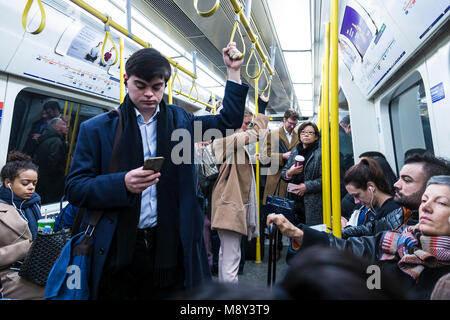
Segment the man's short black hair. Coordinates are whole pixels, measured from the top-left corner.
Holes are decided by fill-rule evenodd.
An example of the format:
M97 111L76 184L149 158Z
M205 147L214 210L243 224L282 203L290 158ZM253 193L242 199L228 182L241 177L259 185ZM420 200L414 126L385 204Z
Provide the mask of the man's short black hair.
M169 61L157 50L153 48L144 48L137 51L130 56L127 60L125 67L126 73L128 77L135 76L142 79L146 81L150 81L154 79L160 77L164 79L166 84L171 76L171 67Z
M450 175L450 163L447 159L436 157L429 153L425 153L421 154L417 153L414 153L405 159L404 164L419 163L423 164L424 171L426 175L426 180L433 176L438 175Z
M60 110L58 102L57 102L53 100L46 102L43 107L43 109L49 109L54 110L59 112Z
M347 115L343 117L340 121L341 124L345 125L349 125L350 123L350 115Z

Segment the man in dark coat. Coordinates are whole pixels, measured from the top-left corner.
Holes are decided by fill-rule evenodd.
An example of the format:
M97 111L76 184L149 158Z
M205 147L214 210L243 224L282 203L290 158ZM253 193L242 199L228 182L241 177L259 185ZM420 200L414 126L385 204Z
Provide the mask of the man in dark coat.
M91 211L100 209L105 211L93 234L94 244L90 284L91 299L151 299L167 297L179 289L195 287L211 277L202 235L204 219L197 196L197 181L194 163L194 133L201 129L196 139L201 140L204 132L209 129L218 129L223 135L227 129L239 128L242 122L248 86L240 84L240 68L243 60L236 60L239 55L234 43L230 43L223 51L223 58L226 65L228 78L223 101L224 106L220 114L195 117L176 105L166 105L162 99L171 71L168 61L156 49L146 48L135 52L127 61L125 78L128 94L119 108L123 121L123 129L117 154L117 172L109 173L109 165L118 118L115 111L94 117L81 125L77 144L71 168L67 178L65 191L70 203L88 210L81 225L82 231L89 222ZM163 155L165 159L160 172L142 169L145 158Z
M64 188L65 170L68 151L68 146L65 139L69 127L63 119L55 118L50 121L48 127L39 137L39 144L34 156L34 161L39 167L39 180L37 186L36 191L41 197L43 203L60 202Z

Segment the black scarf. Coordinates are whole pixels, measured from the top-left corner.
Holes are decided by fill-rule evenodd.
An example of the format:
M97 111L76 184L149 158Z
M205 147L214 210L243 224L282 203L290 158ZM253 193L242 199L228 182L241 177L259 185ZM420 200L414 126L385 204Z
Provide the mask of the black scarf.
M161 100L159 116L157 114L157 156L163 156L165 160L161 170L161 176L157 186L157 234L154 271L155 277L155 286L163 287L170 284L175 278L176 269L178 262L178 251L180 247L179 235L178 170L171 160L171 151L174 144L170 138L174 129L174 123L172 114L168 112L165 103ZM142 166L144 161L142 139L135 111L135 106L127 94L119 108L123 118L123 132L120 140L118 152L118 171L128 171ZM137 194L132 206L124 209L119 213L118 223L115 236L116 240L115 246L116 252L112 252L114 269L119 270L132 263L141 207L141 194Z
M305 159L304 164L304 168L305 168L307 162L311 156L313 152L313 151L317 149L319 144L318 140L310 144L305 148L304 146L303 148L303 143L300 142L297 146L298 155L302 155ZM294 183L298 184L304 182L304 169L303 171L303 172L295 177L294 178Z

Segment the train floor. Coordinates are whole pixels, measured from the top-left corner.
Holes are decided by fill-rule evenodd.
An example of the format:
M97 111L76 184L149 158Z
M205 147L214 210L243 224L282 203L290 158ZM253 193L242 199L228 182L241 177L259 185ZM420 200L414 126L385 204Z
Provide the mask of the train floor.
M248 283L259 286L267 286L268 268L268 253L269 245L267 239L264 246L264 258L258 263L253 260L246 260L244 266L243 274L238 275L239 283L243 284ZM288 249L285 237L283 237L283 248L281 252L280 257L276 265L276 280L277 282L282 279L287 269L286 258L287 249ZM213 276L213 280L218 281L217 276Z

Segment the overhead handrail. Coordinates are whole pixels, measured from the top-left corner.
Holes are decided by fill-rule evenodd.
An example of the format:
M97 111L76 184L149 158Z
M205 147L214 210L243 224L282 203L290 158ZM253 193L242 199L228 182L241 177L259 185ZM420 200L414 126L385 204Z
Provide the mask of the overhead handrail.
M235 13L239 15L241 23L245 28L251 42L255 44L255 47L261 58L262 63L265 64L268 71L270 75L274 75L273 69L270 65L256 37L251 29L250 25L238 1L236 0L230 0L231 3L234 9Z
M27 28L27 20L30 9L33 2L33 0L28 0L25 6L22 17L22 25L25 31L32 34L38 34L42 32L46 24L46 18L45 11L42 4L41 0L37 0L37 4L38 4L41 15L41 22L39 26L36 30L30 32Z
M151 47L149 43L136 36L131 34L127 29L121 26L115 22L111 19L109 25L118 31L137 43L146 48ZM84 1L80 0L69 0L72 2L93 15L104 23L108 20L108 17L88 4ZM188 75L192 78L196 79L196 76L191 72L180 65L175 61L169 57L163 55L169 62L173 66Z
M203 12L198 9L198 0L194 0L193 3L194 3L194 7L197 13L198 14L203 17L209 17L213 15L218 9L220 5L220 0L216 0L216 1L213 7L208 11Z
M247 76L251 79L255 79L259 78L263 71L255 53L255 46L253 42L251 52L246 65L246 72ZM248 68L251 60L253 56L254 56L256 63L257 68L258 66L258 72L253 76L249 74ZM255 68L256 70L256 67Z
M242 54L235 60L239 60L241 59L245 56L246 50L245 42L243 36L243 35L239 26L239 16L237 13L235 16L235 20L234 25L231 36L230 37L230 41L228 42L233 42L234 40L235 35L236 31L236 29L239 33L243 47ZM242 9L241 10L242 12Z
M105 66L108 65L107 61L105 61L104 56L104 52L108 38L111 42L115 51L115 59L111 66L116 64L118 59L118 50L111 36L110 31L110 27L109 25L111 21L111 17L109 16L107 16L107 20L105 24L105 35L101 51L101 58L102 62Z

